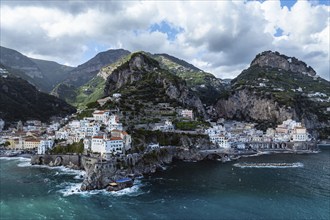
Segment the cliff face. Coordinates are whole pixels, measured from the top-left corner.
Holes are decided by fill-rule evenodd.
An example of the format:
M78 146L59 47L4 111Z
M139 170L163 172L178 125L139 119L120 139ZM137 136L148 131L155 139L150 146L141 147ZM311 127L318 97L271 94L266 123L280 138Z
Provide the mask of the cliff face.
M167 54L156 54L152 56L152 57L159 61L162 68L167 69L168 71L184 80L187 84L188 88L192 90L201 100L203 104L209 105L213 104L219 98L220 94L225 88L225 87L222 81L213 75L202 70L185 61L169 55Z
M316 74L315 70L302 61L301 61L294 57L288 57L277 52L267 51L266 51L256 56L256 58L252 61L251 66L255 65L259 65L261 67L267 67L278 68L282 69L286 71L291 71L297 73L301 73L308 74L311 76L315 76Z
M231 87L215 105L215 112L218 117L223 117L229 119L243 120L256 122L262 125L261 128L265 128L269 126L274 126L287 119L291 119L302 122L316 137L320 134L324 134L330 129L330 114L327 110L330 106L330 83L322 78L314 78L315 71L304 63L294 58L268 51L260 54L253 60L250 67L242 72L238 77L232 80Z
M262 97L257 94L246 89L244 89L236 92L227 99L223 99L219 100L216 106L218 110L219 117L241 120L254 121L272 121L275 123L281 122L289 118L296 119L296 114L294 109L282 107L276 102L272 99L267 99Z
M127 92L127 85L132 89L135 88L135 89L144 84L145 86L150 88L150 92L160 94L164 93L169 99L173 99L185 106L194 108L201 114L205 115L205 111L201 100L187 87L185 82L178 77L168 72L160 67L158 62L150 57L142 53L134 53L128 61L124 63L111 72L104 73L107 70L103 70L103 73L108 75L104 92L106 96L116 91L122 90ZM145 99L140 101L146 101Z

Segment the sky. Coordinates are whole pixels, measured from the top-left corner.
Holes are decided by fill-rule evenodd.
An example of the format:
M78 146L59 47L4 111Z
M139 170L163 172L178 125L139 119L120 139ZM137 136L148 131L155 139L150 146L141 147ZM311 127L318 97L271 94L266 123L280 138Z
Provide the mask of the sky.
M187 61L205 71L209 72L222 79L235 77L248 67L257 54L266 50L277 51L288 56L293 56L305 62L316 70L317 74L330 81L329 53L330 11L329 0L315 1L278 0L254 1L247 0L195 1L108 1L104 0L84 1L73 0L31 1L0 0L0 45L14 49L30 57L55 61L59 63L74 66L84 63L100 52L105 50L122 48L132 52L141 50L153 53L166 53Z

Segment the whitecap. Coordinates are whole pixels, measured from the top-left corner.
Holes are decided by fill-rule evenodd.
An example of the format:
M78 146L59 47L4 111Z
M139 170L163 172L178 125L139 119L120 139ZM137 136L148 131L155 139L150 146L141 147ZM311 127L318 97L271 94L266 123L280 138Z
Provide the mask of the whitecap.
M28 167L32 166L30 161L26 162L21 162L16 165L19 167Z
M137 196L143 194L143 192L140 192L140 186L138 185L133 185L132 187L123 189L118 191L106 192L114 196L125 196L123 195L132 196Z
M65 167L66 166L57 166L51 167L47 165L31 165L30 162L26 162L18 164L19 167L29 167L40 168L44 168L52 170L57 170L60 172L56 172L55 175L55 176L60 175L75 175L74 179L83 179L86 173L86 171L84 170L77 170Z
M299 162L295 162L297 163L237 163L233 164L233 166L241 168L276 168L274 169L283 168L300 168L304 167L303 163Z
M30 158L22 157L0 157L0 160L12 160L27 161L31 161L31 159Z
M105 189L99 190L82 191L80 190L82 183L69 183L61 184L60 187L65 187L57 192L59 192L63 194L63 196L68 196L75 195L86 196L88 197L92 195L101 194L107 196L125 196L123 195L130 196L138 196L144 194L144 193L141 189L142 184L141 181L138 180L134 181L134 185L132 187L123 189L118 191L106 191Z

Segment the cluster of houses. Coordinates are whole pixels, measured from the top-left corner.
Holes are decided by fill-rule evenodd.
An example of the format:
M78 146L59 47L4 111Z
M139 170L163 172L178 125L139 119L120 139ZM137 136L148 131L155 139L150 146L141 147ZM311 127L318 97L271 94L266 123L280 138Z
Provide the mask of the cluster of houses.
M65 120L63 119L58 119L54 121L49 125L47 125L38 120L28 120L23 125L22 120L18 122L16 127L11 127L7 130L3 130L4 123L3 120L0 120L0 144L4 144L7 148L23 150L30 150L32 151L37 150L40 154L45 152L53 147L55 138L55 131L58 130Z
M119 121L119 117L115 114L110 114L110 110L95 110L92 115L92 117L86 117L81 120L77 120L57 122L53 122L49 125L46 125L37 120L29 121L23 124L21 121L18 122L16 128L12 128L1 132L0 139L0 144L4 144L7 143L6 147L18 150L37 150L37 154L43 154L52 149L54 146L55 141L65 145L83 141L85 151L93 153L110 154L123 154L128 150L130 150L132 141L130 136L127 132L123 130L123 125ZM1 119L0 124L1 131L5 122Z
M96 110L92 113L92 117L86 117L81 120L58 119L47 125L36 120L25 121L27 123L18 122L16 128L11 128L3 131L5 122L0 118L0 145L4 143L6 147L14 149L31 150L37 150L38 154L44 154L53 148L55 143L66 145L83 141L85 152L98 153L107 157L114 155L125 155L131 148L132 142L132 138L123 128L123 124L119 122L119 117L115 111L105 110ZM274 129L269 127L265 133L256 129L253 123L238 122L221 120L216 123L211 123L212 126L204 131L209 137L210 141L219 147L226 149L235 147L244 149L246 143L257 142L300 142L309 141L313 138L307 132L305 127L299 122L288 119ZM176 130L170 119L162 123L156 123L152 130L158 130L166 132ZM181 112L181 116L189 119L193 119L193 111L186 109ZM160 147L157 144L151 148Z
M123 125L119 121L118 115L114 114L110 114L110 110L95 110L92 117L86 117L81 120L75 120L71 121L65 126L61 128L55 132L55 138L59 140L63 139L70 143L78 142L82 139L84 144L84 149L88 152L98 153L105 154L123 154L131 148L131 136L127 132L123 130Z
M265 134L262 130L257 130L252 123L236 122L231 122L218 124L214 124L210 129L206 129L205 133L209 136L210 141L215 144L220 148L230 148L234 146L240 148L244 148L244 143L259 142L300 142L309 141L312 139L311 135L307 133L306 128L299 122L293 121L295 120L288 119L274 129L269 127Z

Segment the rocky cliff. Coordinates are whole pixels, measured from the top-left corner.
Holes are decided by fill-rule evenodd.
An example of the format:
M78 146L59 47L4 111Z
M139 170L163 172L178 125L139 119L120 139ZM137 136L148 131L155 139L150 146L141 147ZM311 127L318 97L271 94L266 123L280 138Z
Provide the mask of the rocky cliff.
M307 74L311 76L315 76L316 74L315 70L302 61L301 61L294 57L289 57L285 55L281 54L277 52L267 51L266 51L257 55L255 59L251 62L251 66L256 65L260 66L261 67L269 67L282 69L286 71L291 71L297 73Z
M138 88L142 85L142 87L150 87L150 93L144 95L148 95L151 97L156 93L167 97L180 103L184 106L194 108L201 114L205 115L205 111L201 101L186 85L185 81L161 68L158 62L145 54L139 52L132 55L130 59L112 71L107 73L108 77L107 78L104 94L107 95L120 91L124 93ZM149 100L140 100L144 102ZM104 73L107 70L103 70ZM141 93L141 90L137 91Z
M167 54L156 54L151 56L156 59L160 63L161 67L168 70L168 71L186 81L187 86L200 98L203 104L209 105L213 104L219 97L221 93L225 88L223 81L217 78L213 75L204 71L185 61L172 56Z
M326 110L330 107L330 83L322 78L314 77L315 71L304 63L294 58L285 56L275 52L271 52L267 51L258 55L252 62L250 67L242 72L239 76L232 81L231 87L215 105L215 110L218 117L257 122L261 124L261 128L265 128L268 126L274 126L289 118L302 122L316 136L321 135L323 137L330 127L330 112Z

